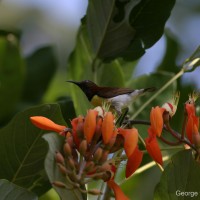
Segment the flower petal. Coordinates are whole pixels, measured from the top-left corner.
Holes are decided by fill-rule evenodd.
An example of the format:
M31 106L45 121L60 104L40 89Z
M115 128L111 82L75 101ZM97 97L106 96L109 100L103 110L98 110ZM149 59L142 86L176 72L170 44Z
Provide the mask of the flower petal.
M163 165L162 156L157 140L155 135L152 134L151 129L151 128L148 129L149 135L149 137L145 139L146 148L150 156L158 163L162 166Z
M87 114L85 118L84 127L84 134L86 139L88 143L90 143L92 139L95 132L96 126L96 117L98 113L97 111L90 109Z
M111 112L107 112L104 118L102 125L102 135L104 144L110 143L109 142L113 135L114 125L114 117L112 113Z
M114 182L114 180L110 180L108 181L107 182L108 186L114 191L115 197L116 200L129 200L129 199L123 192L119 186L119 185Z
M143 157L143 152L139 150L138 146L137 145L134 151L130 157L128 159L126 166L126 178L127 178L133 174L137 169L140 165Z
M81 116L78 117L73 119L71 122L73 132L72 133L74 142L77 148L79 148L80 142L79 136L82 140L83 138L83 124L84 118Z
M195 116L196 111L195 106L193 103L186 103L185 106L186 111L189 117L191 115Z
M192 144L194 143L193 140L193 136L194 134L198 134L199 122L199 118L195 116L191 115L190 116L189 114L188 119L186 126L186 133L189 140Z
M49 119L45 117L41 116L32 116L34 117L30 117L31 122L37 127L41 129L46 130L54 131L59 133L65 129L67 127L65 126L59 125L55 123Z
M150 118L151 126L153 130L154 134L156 134L159 138L162 132L163 126L163 112L166 110L163 108L161 108L157 106L154 109L153 107L150 113Z
M118 130L120 135L121 134L124 138L124 147L126 154L128 158L131 156L135 149L137 145L138 141L138 132L136 128L129 129L125 129L119 128Z

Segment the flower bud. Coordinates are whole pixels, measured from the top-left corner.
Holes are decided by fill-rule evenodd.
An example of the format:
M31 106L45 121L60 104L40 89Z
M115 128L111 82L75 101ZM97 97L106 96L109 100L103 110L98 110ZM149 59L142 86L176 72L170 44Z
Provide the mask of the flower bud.
M100 118L98 115L97 119L95 133L93 137L93 141L95 142L98 141L102 134L102 133L101 129L103 120L101 116Z
M84 124L83 117L79 117L78 119L78 123L76 128L76 132L79 139L83 139L84 137Z
M70 146L69 143L66 142L64 145L64 152L66 156L71 156L72 155L72 151Z
M67 142L70 146L71 147L75 146L74 145L74 143L72 135L70 137L66 138L65 142L66 140L66 144Z
M57 187L62 188L66 188L66 185L63 183L59 181L54 181L52 184Z
M88 145L91 141L95 132L96 126L96 121L97 111L93 110L89 110L85 118L84 127L84 134L86 139L88 143Z
M64 158L62 154L60 152L56 152L55 158L57 163L59 163L63 165L65 164Z
M96 189L95 189L88 190L88 193L94 195L99 195L103 194L100 190Z
M66 167L59 163L57 165L60 171L63 175L67 175L68 173L68 169L67 171Z
M98 162L99 160L102 156L103 151L101 147L98 147L94 154L93 160L95 161L93 162Z
M67 161L68 164L71 169L74 170L75 168L75 164L73 159L71 158L70 157Z
M82 140L79 147L79 151L82 156L85 156L87 149L87 141L86 140Z

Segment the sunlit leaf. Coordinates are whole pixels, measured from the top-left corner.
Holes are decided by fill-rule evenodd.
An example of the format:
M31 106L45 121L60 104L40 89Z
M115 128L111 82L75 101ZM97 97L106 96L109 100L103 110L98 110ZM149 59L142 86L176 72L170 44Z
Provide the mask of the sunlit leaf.
M29 188L38 194L42 194L47 191L51 187L44 171L44 162L45 156L47 152L47 144L41 137L45 132L37 128L31 123L29 118L32 116L44 116L61 125L66 125L62 117L59 105L55 104L47 104L40 106L31 108L27 110L16 115L8 125L4 128L0 130L0 179L6 179L13 183L22 187Z
M60 172L55 160L55 152L59 151L62 152L64 142L64 138L52 133L50 133L43 136L43 138L48 142L49 146L49 150L45 160L45 169L50 181L52 183L56 181L62 182L68 187L72 189L62 188L61 188L54 186L53 185L54 188L58 193L62 200L66 200L70 199L71 200L75 200L80 199L78 200L83 200L83 197L81 193L78 189L73 188L69 181L66 180L65 176Z
M12 183L6 180L0 180L0 199L3 200L36 200L38 199L35 194L27 190Z
M200 177L200 165L193 158L191 150L186 150L178 153L173 156L164 171L161 177L160 183L157 186L155 190L154 196L154 200L173 200L194 199L198 199L200 184L200 179L197 177ZM192 194L186 194L186 192L192 192L196 192L196 196L194 193ZM184 192L184 195L180 195L180 192ZM195 196L191 196L191 195L195 195Z

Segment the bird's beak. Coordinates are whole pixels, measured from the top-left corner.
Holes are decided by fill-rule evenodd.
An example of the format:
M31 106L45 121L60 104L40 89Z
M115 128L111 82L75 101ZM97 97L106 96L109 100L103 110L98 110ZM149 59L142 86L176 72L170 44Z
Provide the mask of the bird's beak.
M67 82L74 83L72 84L80 85L80 82L72 81L73 80L69 80L65 82Z

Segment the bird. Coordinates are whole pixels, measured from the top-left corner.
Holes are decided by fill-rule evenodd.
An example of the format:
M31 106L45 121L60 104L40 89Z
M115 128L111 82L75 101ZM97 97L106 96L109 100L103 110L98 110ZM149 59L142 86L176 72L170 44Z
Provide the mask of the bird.
M99 86L97 85L93 82L89 80L84 80L79 82L70 80L66 81L74 84L78 86L84 93L93 106L102 106L104 102L109 103L112 109L114 109L118 114L122 114L122 109L127 108L128 108L131 103L138 97L143 95L148 92L153 92L157 89L154 87L150 87L142 89L133 89L127 88L109 87Z

